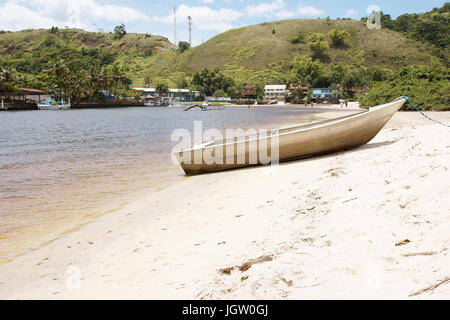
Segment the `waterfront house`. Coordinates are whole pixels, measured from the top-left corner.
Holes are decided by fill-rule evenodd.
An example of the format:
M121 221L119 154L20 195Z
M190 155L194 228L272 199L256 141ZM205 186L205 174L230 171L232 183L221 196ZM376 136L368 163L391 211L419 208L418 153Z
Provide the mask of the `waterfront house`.
M241 94L242 97L246 99L256 99L257 93L256 94L256 89L254 85L249 85L245 83L244 82L243 88Z
M196 91L192 91L188 89L168 89L167 97L179 102L184 102L197 101L200 96L200 92ZM153 100L158 97L158 95L155 88L131 88L130 91L140 93L142 93L145 102L148 102L149 100Z
M308 93L309 87L307 85L296 83L291 83L289 87L289 91L291 94L296 91L300 91L303 92L304 95L307 95Z
M334 94L338 92L336 89L326 88L313 88L312 91L311 97L314 99L326 99L332 97L333 95Z
M264 89L264 99L267 100L285 100L286 94L286 85L266 85Z
M18 101L22 101L32 103L36 103L43 100L47 100L51 99L51 95L47 94L47 92L42 90L30 88L26 88L20 87L17 91L12 93L10 97L11 100Z

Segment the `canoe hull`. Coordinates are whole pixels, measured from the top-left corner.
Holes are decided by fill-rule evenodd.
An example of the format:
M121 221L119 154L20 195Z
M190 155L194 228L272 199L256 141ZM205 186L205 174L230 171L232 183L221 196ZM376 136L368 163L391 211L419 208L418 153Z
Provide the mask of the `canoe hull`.
M368 111L354 115L309 125L280 130L279 134L262 138L257 137L225 143L217 142L206 147L177 152L175 155L187 175L193 175L258 165L266 165L271 163L273 158L280 162L289 161L351 149L365 144L372 140L405 102L404 98L388 104L372 108ZM216 160L211 162L212 156Z

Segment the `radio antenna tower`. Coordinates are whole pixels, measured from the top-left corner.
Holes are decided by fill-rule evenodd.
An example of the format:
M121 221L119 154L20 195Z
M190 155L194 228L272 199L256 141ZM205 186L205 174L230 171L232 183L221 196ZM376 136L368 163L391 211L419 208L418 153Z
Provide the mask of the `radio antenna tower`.
M177 47L177 41L176 26L176 8L175 6L173 10L174 12L174 46Z
M192 34L192 20L191 16L188 16L189 24L189 42L192 47L192 36L191 38Z

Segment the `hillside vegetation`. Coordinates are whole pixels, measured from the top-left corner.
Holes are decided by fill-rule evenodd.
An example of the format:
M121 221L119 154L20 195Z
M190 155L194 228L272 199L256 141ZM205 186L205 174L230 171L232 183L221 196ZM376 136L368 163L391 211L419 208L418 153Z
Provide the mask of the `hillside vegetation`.
M18 32L0 32L0 65L13 70L23 77L27 83L27 76L34 75L42 76L50 71L55 64L63 60L66 65L75 65L80 69L88 69L93 66L108 67L116 66L121 68L125 75L133 82L137 73L142 72L141 67L143 61L171 43L166 38L161 36L146 34L126 34L120 37L113 33L100 33L88 32L77 29L61 29L53 28L49 30L26 30ZM28 84L33 85L33 82Z
M394 20L387 14L382 14L382 26L385 28L400 32L416 40L428 42L436 47L435 54L445 60L448 66L450 55L450 3L446 3L440 8L436 8L429 12L422 14L405 14L401 15Z
M236 81L260 82L264 79L275 81L286 72L293 57L300 55L312 55L307 43L290 43L300 32L306 36L311 33L319 32L326 34L336 28L347 30L350 36L345 47L328 49L322 60L326 63L339 63L348 64L363 57L365 66L380 66L390 68L411 64L430 65L438 60L432 53L430 47L390 30L370 30L361 22L349 20L289 20L261 24L228 31L215 37L201 45L181 53L177 50L157 51L158 46L163 47L170 43L167 39L160 36L140 34L128 34L118 40L114 34L85 32L81 30L60 30L53 35L47 30L29 30L18 32L0 34L0 62L13 66L19 72L36 74L46 69L51 61L59 57L76 60L84 54L93 54L94 50L99 50L107 63L117 63L126 70L134 85L155 84L164 79L173 85L181 79L208 67L217 67Z
M307 43L292 43L291 40L301 33L306 37L312 33L320 33L327 34L332 30L337 28L347 30L350 35L346 45L342 47L328 49L321 60L325 63L336 63L350 64L356 60L364 59L364 66L377 66L395 69L402 65L418 64L423 65L429 65L440 62L433 54L430 46L408 38L401 34L387 29L377 30L369 30L363 22L348 20L288 20L257 25L231 30L217 36L203 44L180 55L173 52L163 52L158 56L150 58L144 77L158 77L164 74L176 72L186 74L192 74L208 67L217 67L236 81L260 82L264 79L276 81L288 70L290 61L297 55L313 55ZM327 35L326 40L331 41ZM274 29L276 34L271 34Z

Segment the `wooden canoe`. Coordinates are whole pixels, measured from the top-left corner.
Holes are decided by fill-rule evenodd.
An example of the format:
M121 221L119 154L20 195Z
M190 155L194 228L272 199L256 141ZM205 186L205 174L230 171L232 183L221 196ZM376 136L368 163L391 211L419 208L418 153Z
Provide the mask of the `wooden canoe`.
M366 111L352 115L317 123L280 130L274 134L269 134L262 137L257 135L225 140L210 141L201 145L195 146L190 149L175 152L174 155L187 175L193 175L233 169L257 165L266 165L271 163L288 161L336 152L351 149L365 144L372 140L392 117L402 106L406 100L402 98L387 104L373 107ZM260 156L261 154L269 156L269 162L265 156ZM215 161L210 160L213 156Z

